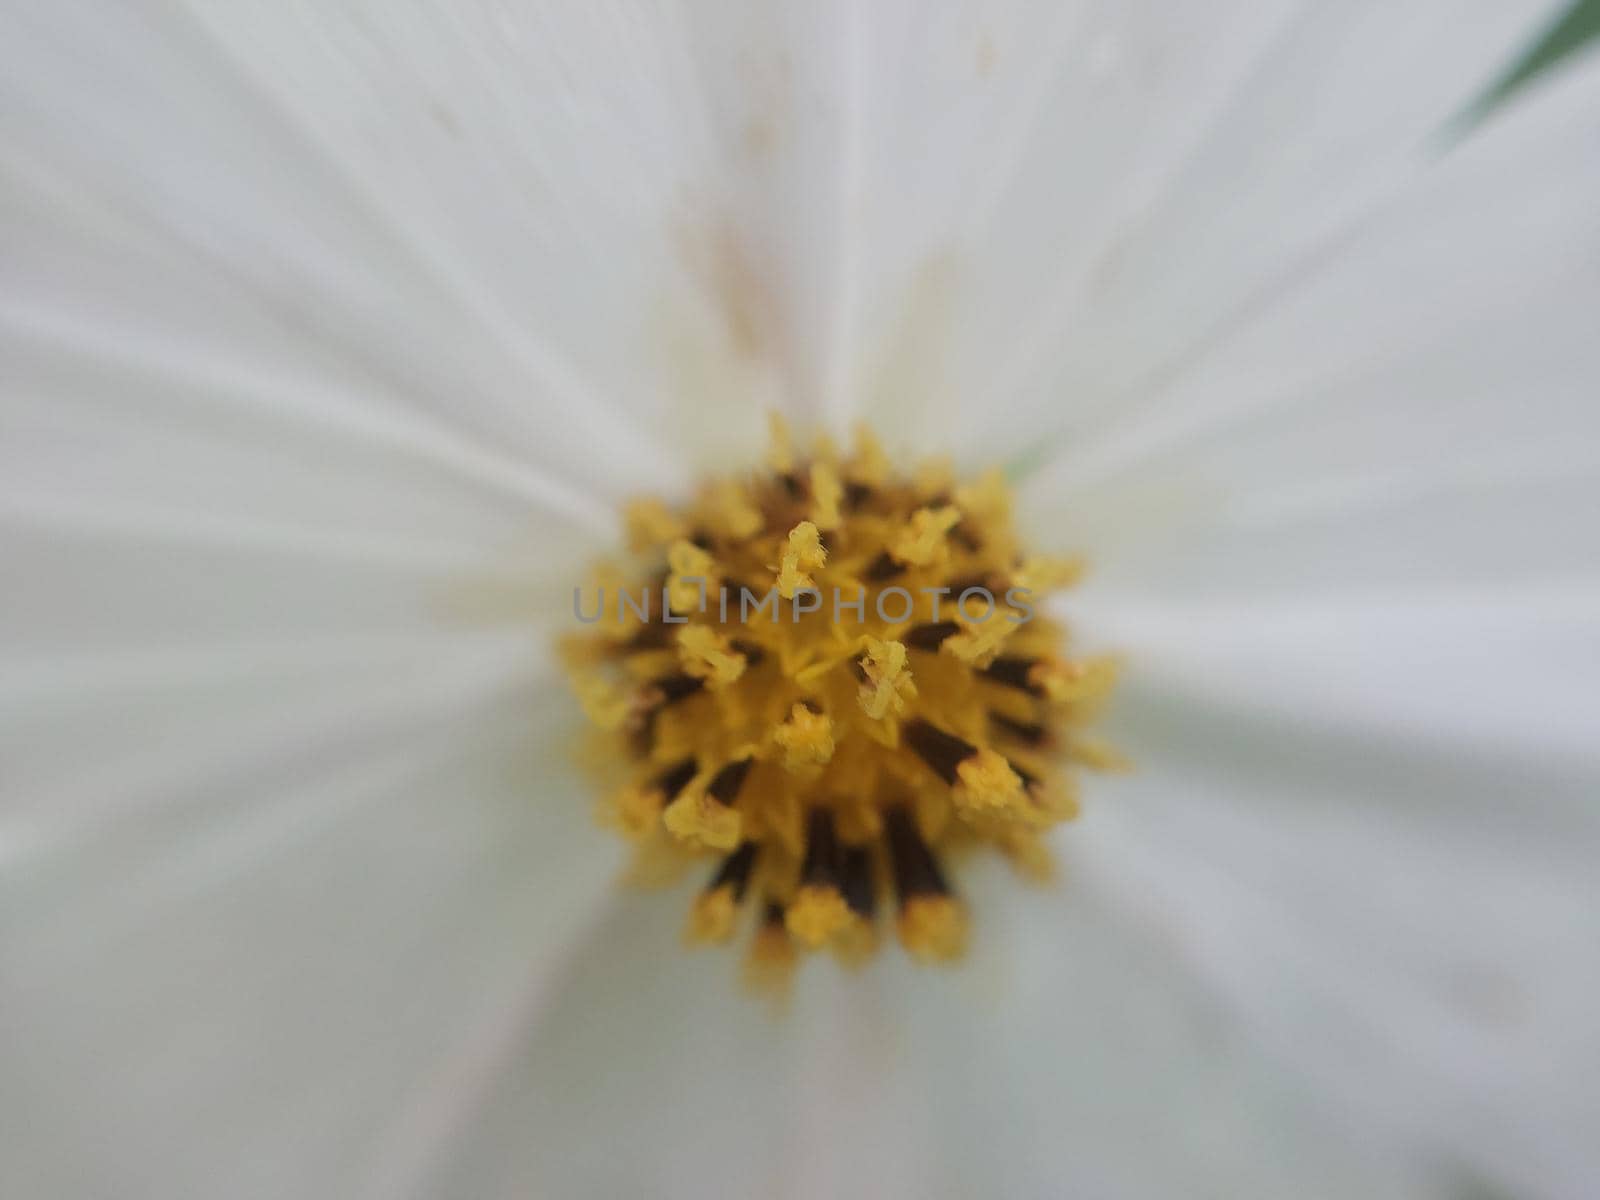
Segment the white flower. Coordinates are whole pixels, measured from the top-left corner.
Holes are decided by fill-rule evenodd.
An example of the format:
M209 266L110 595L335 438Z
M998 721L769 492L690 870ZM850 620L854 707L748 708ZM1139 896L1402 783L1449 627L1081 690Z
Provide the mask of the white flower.
M0 17L0 563L0 1193L13 1197L1586 1195L1600 1173L1595 686L1600 680L1596 387L1600 377L1600 73L1592 59L1553 75L1447 147L1438 135L1554 11L1548 3L701 3L17 3ZM1129 658L1112 732L1140 770L1086 787L1085 817L1060 833L1064 885L1030 893L978 866L960 877L982 921L968 965L942 974L887 958L859 977L809 968L783 1022L738 996L720 959L678 951L679 902L615 889L617 858L561 748L574 719L547 655L580 562L609 543L620 502L756 456L766 407L835 428L865 416L904 450L955 450L968 466L1025 462L1024 511L1040 538L1086 552L1095 572L1068 605L1077 629Z

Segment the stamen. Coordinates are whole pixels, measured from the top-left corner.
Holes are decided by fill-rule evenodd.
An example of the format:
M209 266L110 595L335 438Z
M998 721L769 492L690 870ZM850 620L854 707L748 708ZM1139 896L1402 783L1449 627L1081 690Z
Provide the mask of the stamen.
M856 916L869 923L875 918L876 900L873 877L871 852L864 847L846 847L842 852L840 873L841 886L847 905Z
M995 574L970 574L950 580L946 587L953 601L958 599L965 592L975 589L998 596L1006 590L1003 581Z
M903 712L907 702L916 696L916 688L907 664L906 646L898 641L882 641L868 637L865 644L865 658L858 663L863 680L858 696L863 711L874 720L879 720L890 714Z
M602 810L602 819L633 839L645 837L661 820L664 808L686 786L696 773L696 762L691 757L665 770L644 785L625 788L612 802L609 810Z
M1001 713L991 712L989 718L992 724L1000 731L1030 746L1037 747L1048 746L1051 742L1051 731L1041 723L1015 720Z
M908 647L923 650L938 650L945 641L959 632L961 627L954 621L942 621L915 627L906 634L904 640Z
M655 725L660 709L651 708L637 713L630 721L626 728L627 745L630 756L636 760L645 760L650 758L655 741Z
M832 721L820 711L814 711L803 702L797 702L792 708L789 718L774 731L774 740L784 751L783 765L790 771L799 771L826 763L832 758L835 748Z
M707 625L684 625L678 633L678 651L686 674L705 681L711 688L720 689L738 680L746 668L746 659L732 645L728 637Z
M947 961L961 954L965 944L966 924L964 910L951 894L935 859L906 811L897 807L886 814L885 819L896 890L900 899L898 930L902 943L913 956L925 961Z
M903 903L911 897L919 895L949 895L949 889L931 851L916 828L914 820L907 809L897 806L884 813L884 821L896 891Z
M794 527L788 535L787 544L782 556L776 581L779 594L786 599L793 599L799 590L815 588L815 582L810 573L826 564L827 554L821 543L818 527L810 521L803 521Z
M997 617L992 613L982 622L963 622L959 633L942 642L941 649L968 664L980 667L993 661L1003 644L1019 627L1011 621Z
M977 754L977 748L965 740L941 730L924 720L918 719L907 723L902 732L906 743L930 769L948 784L954 785L958 780L957 770L961 763Z
M831 813L823 808L812 811L808 825L806 854L801 872L801 885L786 914L787 930L806 945L814 949L824 944L849 923L850 910L840 889L840 856Z
M1019 657L998 657L983 669L983 674L994 682L1023 691L1033 696L1041 697L1045 695L1044 689L1032 678L1032 672L1040 665L1039 660Z
M1095 700L1108 693L1115 681L1116 667L1114 662L1105 659L1088 662L1069 662L1052 659L998 657L984 670L984 674L995 681L1058 704L1063 704Z
M816 462L811 469L811 488L813 503L811 512L812 520L819 530L829 531L839 528L843 520L839 507L843 492L843 488L833 468L824 462Z
M895 560L888 551L884 550L870 563L865 572L865 579L869 582L883 582L904 574L907 569L903 564Z
M672 642L672 628L666 624L653 622L642 626L631 638L621 644L622 651L627 654L636 654L643 651L666 649Z
M752 503L747 489L735 483L725 482L712 489L709 504L711 518L722 533L731 540L743 540L755 536L764 527L764 520L760 510Z
M949 896L917 896L909 900L902 908L897 927L901 942L912 955L921 961L933 963L953 961L964 953L968 931L967 917L964 908Z
M1031 557L1024 560L1013 576L1015 586L1027 589L1037 596L1058 590L1076 583L1084 573L1085 565L1081 559L1070 558Z
M739 842L742 829L742 816L732 805L751 767L751 761L747 758L723 766L704 787L688 788L664 810L663 819L668 831L681 840L716 850L729 850Z
M743 758L730 763L721 768L712 779L707 788L708 794L720 803L732 807L754 762L752 758Z
M691 758L681 762L663 772L655 781L656 787L664 798L669 801L678 795L685 786L693 779L697 769L695 761Z
M986 525L1003 523L1009 520L1011 507L1009 488L1006 483L1004 472L997 470L990 470L971 483L957 488L955 495L956 502L965 513Z
M765 658L767 652L758 644L749 640L736 638L731 641L732 648L745 658L748 666L752 668L760 665Z
M878 937L875 922L876 899L872 871L872 859L870 851L864 847L845 847L841 857L841 888L850 913L846 925L834 936L831 947L843 965L854 968L867 962L878 949Z
M1007 810L1019 805L1023 799L1022 784L1005 759L990 749L978 747L919 718L907 724L903 732L907 744L930 769L952 787L952 797L958 809L963 812Z
M749 989L780 1001L790 989L797 960L794 946L785 924L783 907L770 899L766 904L761 923L744 966L744 982Z
M946 536L961 520L961 511L951 505L940 508L923 508L914 513L909 523L890 547L890 553L898 562L917 567L926 567L942 560L948 553Z
M573 676L572 683L584 713L595 725L604 730L617 730L623 727L632 709L632 700L627 692L612 685L598 675L581 674Z
M643 552L669 543L684 536L685 528L683 521L659 498L647 497L631 502L625 510L624 523L629 547L636 552Z
M1052 882L1056 875L1056 864L1054 856L1037 831L1019 826L1007 830L998 840L999 847L1011 862L1017 873L1029 881L1040 884Z
M758 847L754 841L746 841L724 860L707 886L696 899L685 932L686 941L696 944L726 941L731 935L738 907L742 901L755 864Z
M1018 813L1025 799L1023 782L1006 759L991 749L983 748L957 768L958 782L952 790L952 796L958 810L965 815L986 811Z
M869 428L864 425L858 425L854 432L855 453L850 468L851 479L866 487L875 489L887 482L892 470L890 463L881 446Z
M705 685L705 680L690 675L678 673L665 676L651 682L644 691L645 708L667 707L675 704L701 691Z
M709 553L687 540L681 540L672 544L668 552L668 560L671 573L667 587L668 600L674 613L685 614L703 607L706 595L718 584L714 561Z
M1108 694L1115 681L1117 670L1116 663L1107 658L1082 662L1064 662L1052 660L1040 664L1032 673L1032 678L1048 699L1055 704L1079 704L1098 701Z
M767 462L773 473L779 476L791 475L796 463L791 434L787 423L781 415L775 411L769 413L768 420L769 432L769 447Z
M878 887L893 888L898 941L918 960L941 961L959 955L967 933L967 913L948 885L941 861L950 849L986 846L1004 855L1027 878L1046 877L1052 860L1042 832L1077 813L1074 766L1116 769L1120 756L1082 734L1116 677L1113 660L1068 658L1060 624L1006 594L1014 585L1038 594L1073 581L1080 564L1027 554L1012 526L1009 495L999 474L962 482L941 462L898 472L865 430L845 457L824 439L800 447L777 418L767 470L706 479L683 504L648 498L629 506L625 526L641 567L596 567L578 628L558 646L584 710L601 732L584 753L609 777L596 814L636 844L632 879L664 878L691 856L717 860L687 915L684 938L693 944L728 940L751 893L760 909L744 970L754 987L785 990L800 950L826 949L848 965L860 964L878 949Z

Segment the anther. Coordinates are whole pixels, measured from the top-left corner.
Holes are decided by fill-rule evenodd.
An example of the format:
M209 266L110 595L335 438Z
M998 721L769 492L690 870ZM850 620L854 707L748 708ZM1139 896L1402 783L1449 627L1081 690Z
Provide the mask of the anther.
M751 767L751 759L743 758L721 767L703 788L688 788L664 810L663 821L669 831L680 840L718 850L730 850L739 842L743 820L733 805Z
M764 522L761 512L751 501L749 494L745 488L729 481L716 486L711 493L712 511L709 515L715 525L727 536L736 540L742 540L755 535L762 529Z
M845 483L844 504L847 511L854 512L858 511L866 505L873 497L876 489L867 484L854 481Z
M808 821L806 852L801 871L801 885L787 910L785 919L788 930L805 945L815 948L825 944L849 922L850 910L840 889L840 854L831 812L821 808L813 810Z
M671 542L683 536L684 528L682 521L658 498L649 497L631 502L625 509L624 522L629 547L636 552L642 552Z
M918 626L905 633L904 640L908 647L923 650L937 650L945 640L960 632L960 627L956 621L942 621Z
M781 597L792 600L798 591L815 587L815 581L810 573L821 568L827 562L827 552L822 546L818 527L810 521L802 521L790 531L779 565L776 585Z
M922 895L949 895L950 891L936 860L916 827L914 819L904 806L894 806L885 813L884 822L895 889L902 904L911 897Z
M695 776L697 767L694 759L690 758L683 761L666 770L654 780L654 786L666 801L674 799Z
M655 726L659 710L652 708L641 712L625 727L629 754L636 760L645 760L649 758L655 742Z
M874 917L876 908L876 897L873 878L871 853L866 847L852 846L842 849L840 870L841 888L847 904L853 913L865 921L871 922Z
M890 463L880 444L869 428L863 424L856 427L854 431L855 450L850 469L851 478L871 487L877 487L886 482L891 472Z
M912 955L923 961L946 961L960 954L965 945L966 923L964 910L950 893L932 853L917 831L913 820L903 808L893 808L886 815L886 829L900 910L897 926L901 942Z
M811 511L812 520L821 531L836 530L842 522L839 505L844 491L837 475L828 464L820 462L812 464L810 475L811 489L813 500Z
M963 550L970 554L980 553L983 548L983 544L981 540L972 530L967 522L963 521L952 529L949 534L950 540Z
M782 905L770 899L765 904L762 919L744 964L743 976L746 987L776 999L785 995L791 983L796 961L795 948L786 926Z
M943 642L940 649L969 665L980 668L995 659L1006 640L1014 633L1018 626L1008 621L984 619L979 621L963 620L959 633Z
M719 803L730 807L736 802L738 794L753 764L753 759L747 757L728 763L715 774L707 787L707 794Z
M611 803L609 807L600 809L601 817L633 839L642 838L658 825L666 808L696 774L696 763L692 757L664 770L645 784L626 787Z
M673 612L683 614L703 608L709 591L718 585L715 560L704 549L687 540L680 540L673 543L668 552L670 575L667 585L667 596Z
M683 625L678 632L678 653L686 674L704 680L710 688L719 689L735 682L742 676L747 665L745 657L734 648L728 637L708 625Z
M668 707L703 690L706 682L702 679L682 673L674 673L652 681L645 690L646 708Z
M871 851L863 846L849 846L841 851L840 887L850 914L846 925L833 939L832 948L841 961L848 966L857 966L867 961L877 949L877 933L875 925L876 896L874 886Z
M978 751L974 745L919 718L907 723L902 732L906 743L930 769L948 784L954 785L958 780L958 768L961 763L976 755Z
M685 939L692 943L722 942L731 935L738 907L743 900L756 860L758 847L754 841L746 841L723 860L715 874L695 900L685 932Z
M857 660L863 680L858 695L860 706L871 719L880 720L891 714L903 711L908 701L918 695L907 661L907 651L904 644L898 641L867 638L865 646L865 656Z
M990 723L998 730L1031 747L1042 748L1052 745L1052 733L1043 723L1016 720L1001 713L990 711L989 716Z
M745 658L748 667L753 668L761 664L766 656L766 651L759 645L746 639L735 638L731 642L732 648Z
M915 512L910 521L890 546L889 551L897 561L912 566L929 566L941 560L948 552L946 536L961 520L960 510L949 505L942 507L925 507Z
M1033 678L1034 669L1040 665L1040 659L1004 656L995 659L981 671L989 680L1024 692L1032 696L1043 697L1046 691Z
M835 748L832 722L826 715L803 702L795 702L788 718L773 731L773 740L784 752L783 764L788 771L800 771L827 763L833 756Z
M1005 759L992 750L978 747L923 720L917 719L907 724L903 732L907 744L930 769L952 787L952 797L958 809L965 813L1012 810L1024 800L1022 783Z
M868 582L882 582L899 576L905 573L907 569L902 563L898 562L886 550L881 552L868 566L863 574Z
M621 644L621 649L626 653L636 653L667 648L672 642L672 628L666 624L653 622L642 626L631 638Z

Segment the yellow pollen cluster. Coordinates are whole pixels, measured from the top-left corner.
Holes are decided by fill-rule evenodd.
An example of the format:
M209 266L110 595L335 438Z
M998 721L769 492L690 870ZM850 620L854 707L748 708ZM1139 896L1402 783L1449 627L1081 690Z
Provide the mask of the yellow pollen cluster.
M1115 683L1113 662L1067 655L1064 629L1043 613L1048 592L1078 578L1078 562L1026 555L1012 527L1009 491L997 473L957 486L940 463L897 474L876 442L863 431L848 455L823 440L807 452L775 421L773 447L761 472L709 481L684 505L641 499L625 515L632 564L604 568L579 596L580 631L562 643L569 674L607 761L626 773L598 805L601 819L636 844L641 863L716 861L689 915L685 936L693 943L724 942L734 935L742 913L755 913L745 978L760 989L781 988L803 951L825 949L852 965L871 956L879 944L879 914L892 905L898 940L919 961L945 961L960 955L969 919L945 872L951 859L982 845L1002 851L1025 879L1049 879L1053 865L1040 833L1078 812L1068 764L1114 768L1116 754L1078 735Z

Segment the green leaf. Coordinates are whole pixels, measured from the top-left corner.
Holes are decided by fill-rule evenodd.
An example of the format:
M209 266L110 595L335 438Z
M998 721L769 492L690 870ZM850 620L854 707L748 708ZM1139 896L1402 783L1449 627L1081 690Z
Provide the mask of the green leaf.
M1458 141L1507 100L1552 68L1600 37L1600 0L1575 0L1569 8L1511 64L1509 68L1442 131L1441 140L1448 144Z

